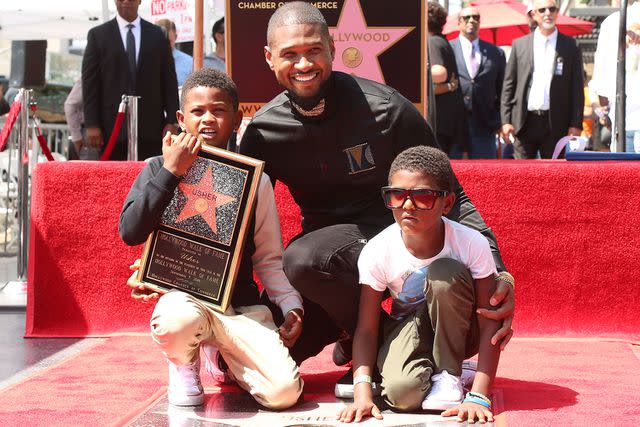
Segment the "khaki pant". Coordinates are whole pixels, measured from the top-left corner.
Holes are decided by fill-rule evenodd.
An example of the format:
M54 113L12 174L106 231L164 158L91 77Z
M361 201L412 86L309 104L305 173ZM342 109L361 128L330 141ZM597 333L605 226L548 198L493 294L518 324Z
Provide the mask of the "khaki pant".
M190 295L182 292L174 291L164 295L158 300L151 319L151 327L152 337L169 360L178 365L188 364L198 358L200 345L209 343L216 346L229 367L228 374L239 386L247 391L263 406L273 409L285 409L296 403L302 391L303 382L299 375L298 368L281 340L268 307L257 305L237 308L238 315L223 315L212 310Z
M382 394L385 400L392 408L402 411L412 411L420 408L431 386L430 378L434 374L445 370L456 376L461 375L461 366L464 359L477 353L479 332L475 309L475 294L473 280L465 266L456 260L444 258L435 261L430 265L425 283L425 301L413 315L401 320L390 319L385 325L384 340L378 354L378 365L382 378Z

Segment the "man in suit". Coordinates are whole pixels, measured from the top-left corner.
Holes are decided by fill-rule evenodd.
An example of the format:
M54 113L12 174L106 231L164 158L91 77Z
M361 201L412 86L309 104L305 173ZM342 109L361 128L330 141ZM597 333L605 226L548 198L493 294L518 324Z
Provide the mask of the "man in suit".
M454 52L459 75L459 84L462 91L467 115L471 143L470 152L470 158L490 158L495 159L497 155L496 140L495 134L500 128L500 98L505 68L505 56L503 51L494 45L479 39L480 13L476 7L465 7L459 14L458 21L460 32L460 36L450 42Z
M160 28L138 17L138 10L141 0L115 0L117 15L114 19L91 29L87 37L87 43L82 66L82 84L84 104L84 116L88 144L103 148L112 131L116 118L119 103L123 94L140 96L138 112L139 121L138 138L138 160L161 154L163 136L166 131L177 132L176 112L179 107L176 75L169 42ZM111 160L125 160L127 155L126 124L122 124L115 148L111 156Z
M533 33L514 40L510 57L506 69L501 102L502 133L506 140L515 135L514 149L516 158L536 158L539 150L541 158L551 158L557 141L565 135L579 136L581 132L584 104L582 55L574 39L559 33L555 25L558 9L555 0L535 0L533 4L533 16L539 26Z

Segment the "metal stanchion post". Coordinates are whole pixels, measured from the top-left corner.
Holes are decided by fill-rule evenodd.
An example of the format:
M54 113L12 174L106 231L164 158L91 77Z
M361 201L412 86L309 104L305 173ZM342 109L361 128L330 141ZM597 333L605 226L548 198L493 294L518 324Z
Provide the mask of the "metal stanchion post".
M18 155L18 229L17 280L10 282L4 287L3 291L14 294L21 294L26 296L27 260L28 252L29 230L29 145L29 121L31 90L21 88L18 97L22 106L20 112L19 118Z
M128 142L128 159L133 161L138 160L138 108L139 96L127 96L127 104Z

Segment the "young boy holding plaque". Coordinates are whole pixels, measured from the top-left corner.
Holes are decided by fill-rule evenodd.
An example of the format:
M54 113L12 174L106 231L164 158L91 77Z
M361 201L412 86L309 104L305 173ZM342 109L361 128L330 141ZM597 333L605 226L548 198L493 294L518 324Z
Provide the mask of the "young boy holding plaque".
M161 296L137 280L137 270L128 281L133 297L144 301L157 301L150 323L152 337L166 357L169 365L168 400L172 405L193 406L204 404L204 393L199 376L201 348L208 370L220 381L234 381L253 396L258 403L270 409L284 409L296 403L302 391L303 382L287 347L292 347L302 332L302 298L288 281L282 269L282 240L273 189L268 176L263 174L259 184L253 219L250 223L243 255L231 301L236 314L230 315L217 313L186 292L172 291ZM129 245L142 244L157 226L180 181L194 161L202 144L225 149L231 135L240 125L243 113L239 111L236 86L226 74L212 69L202 69L191 74L183 84L180 110L175 114L183 132L175 138L168 133L163 140L163 155L152 158L136 179L126 199L120 216L119 229L122 239ZM257 286L252 279L254 270L260 279L270 300L265 302L274 312L262 304ZM275 327L274 318L284 318L281 327ZM131 269L139 270L138 259Z

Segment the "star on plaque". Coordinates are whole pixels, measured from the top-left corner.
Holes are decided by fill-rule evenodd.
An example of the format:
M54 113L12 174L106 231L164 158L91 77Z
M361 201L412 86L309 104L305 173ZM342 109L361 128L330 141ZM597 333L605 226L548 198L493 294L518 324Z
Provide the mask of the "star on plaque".
M380 83L386 83L377 57L387 50L416 27L368 27L361 7L360 0L346 0L341 11L337 26L328 28L334 40L336 51L336 59L333 65L333 69L376 81Z
M204 173L198 182L194 184L187 183L183 180L178 186L179 190L185 195L187 199L184 207L178 216L175 222L180 222L195 216L200 215L214 233L217 233L216 208L236 201L234 197L214 191L213 168L209 166Z

